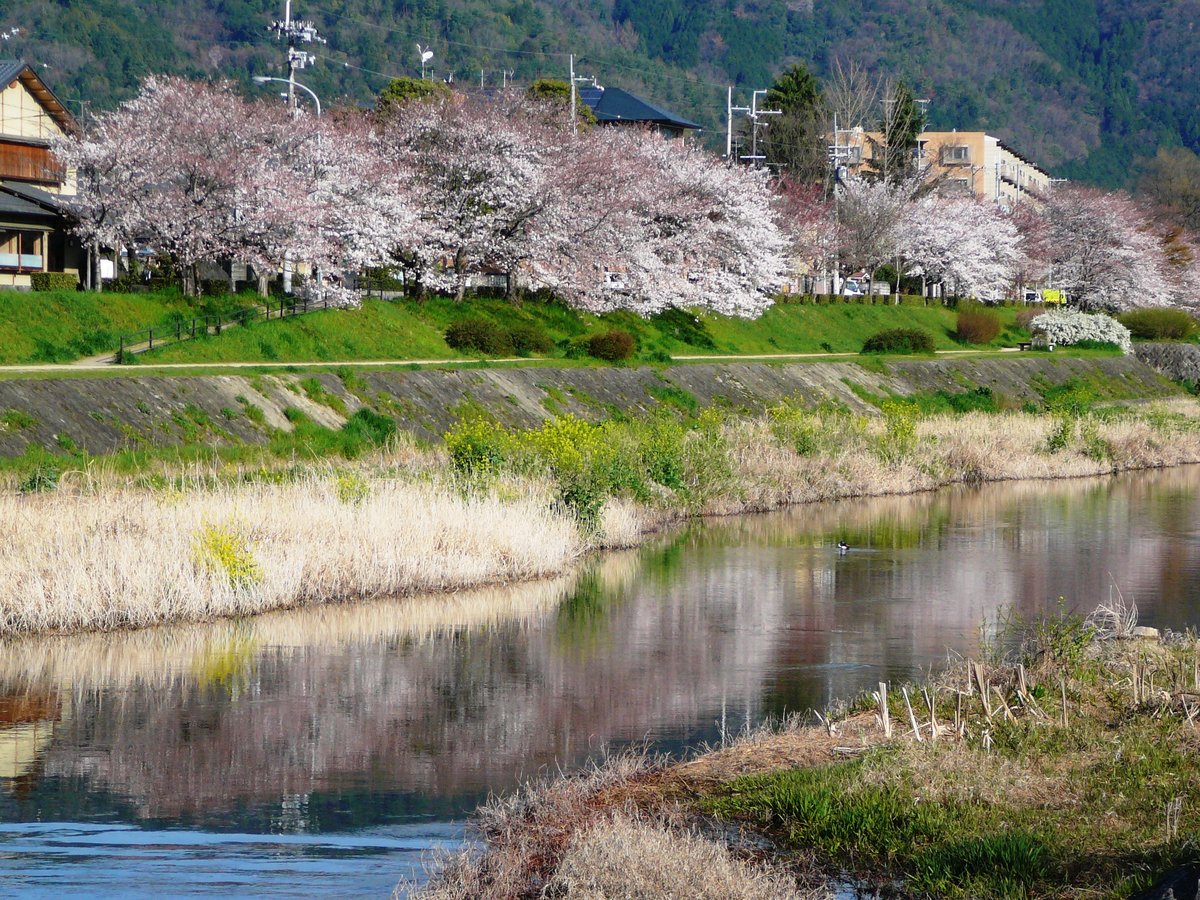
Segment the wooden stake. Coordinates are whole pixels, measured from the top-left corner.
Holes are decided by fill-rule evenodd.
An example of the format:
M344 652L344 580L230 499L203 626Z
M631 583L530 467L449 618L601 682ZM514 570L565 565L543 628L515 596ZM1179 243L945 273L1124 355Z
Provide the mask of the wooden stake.
M1018 694L1023 700L1028 696L1028 692L1025 667L1023 663L1018 665L1017 671L1018 679Z
M956 735L961 738L963 734L962 707L962 701L963 693L960 691L956 691L955 729Z
M1065 683L1065 678L1060 678L1061 695L1062 703L1062 725L1065 729L1069 723L1068 714L1067 699Z
M890 739L892 736L892 730L888 708L887 697L887 686L886 682L880 682L878 692L881 724L886 738Z
M902 687L902 693L906 706L910 722L917 742L923 742L923 738L912 707L907 689L906 687Z
M936 712L933 697L928 689L922 688L924 696L929 711L930 719L931 740L937 741L939 734L939 727L936 720Z

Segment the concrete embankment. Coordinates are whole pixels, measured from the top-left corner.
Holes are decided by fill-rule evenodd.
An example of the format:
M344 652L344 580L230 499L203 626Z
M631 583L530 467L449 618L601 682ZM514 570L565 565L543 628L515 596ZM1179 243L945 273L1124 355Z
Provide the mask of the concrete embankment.
M446 370L356 371L353 375L292 373L267 375L155 376L0 381L0 456L19 456L28 446L77 446L95 455L139 447L202 441L206 443L263 443L273 429L291 429L289 410L299 410L315 422L336 428L356 411L367 406L395 418L398 424L423 439L435 439L466 411L480 408L510 426L528 426L555 414L572 413L587 418L649 410L664 401L758 411L789 397L813 404L832 399L864 413L875 410L862 396L904 395L941 390L957 393L985 387L1018 403L1038 400L1048 388L1074 381L1085 385L1105 400L1151 399L1179 394L1177 385L1133 357L1081 358L1018 355L997 357L786 363L703 364L629 368L490 368Z
M1156 342L1138 344L1134 346L1134 352L1137 359L1169 378L1181 381L1187 380L1195 384L1200 384L1200 347L1195 344Z

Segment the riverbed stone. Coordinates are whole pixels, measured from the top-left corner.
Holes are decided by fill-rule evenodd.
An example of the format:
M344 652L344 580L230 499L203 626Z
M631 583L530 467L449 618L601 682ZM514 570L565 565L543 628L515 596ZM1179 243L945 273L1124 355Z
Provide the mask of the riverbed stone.
M1200 864L1189 864L1173 868L1148 889L1133 896L1130 900L1197 900L1200 893Z

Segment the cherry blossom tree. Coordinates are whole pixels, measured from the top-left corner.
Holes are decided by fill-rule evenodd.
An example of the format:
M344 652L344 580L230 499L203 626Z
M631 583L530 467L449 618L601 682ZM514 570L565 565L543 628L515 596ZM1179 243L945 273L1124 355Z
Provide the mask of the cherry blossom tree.
M576 305L595 311L624 308L647 315L670 306L707 308L727 314L754 316L770 305L770 294L779 288L787 267L785 238L777 220L765 172L729 166L696 147L664 139L654 132L631 129L595 129L577 142L558 174L558 184L569 196L559 221L545 232L548 239L534 264L539 280Z
M186 294L196 293L196 266L201 261L228 257L234 247L247 184L251 184L261 165L254 136L246 129L246 103L233 92L231 85L190 82L177 78L150 77L137 96L112 113L99 117L89 135L78 144L62 143L58 148L60 158L77 169L81 189L76 207L82 236L102 240L141 240L172 256L180 267Z
M788 253L797 269L805 270L814 276L824 278L837 267L838 221L835 203L826 197L822 188L784 175L774 180L772 187L778 219L788 243Z
M944 197L934 193L914 202L907 217L901 242L904 259L908 264L919 266L926 278L950 285L954 294L991 302L1002 300L1015 280L1021 260L1020 233L1012 219L992 204L966 197Z
M906 239L904 225L911 212L912 202L917 186L911 179L890 182L855 177L850 179L840 188L837 203L839 253L842 263L852 269L862 269L869 272L873 287L875 271L884 264L897 258L904 248Z
M1115 310L1170 302L1176 291L1160 242L1154 235L1143 210L1127 195L1077 187L1064 187L1052 192L1044 208L1045 238L1052 278L1067 294L1073 304L1084 310Z
M499 264L511 269L525 253L515 248L526 234L525 226L544 193L548 175L545 162L552 150L532 139L532 122L501 102L480 102L454 98L437 102L409 103L388 117L383 138L395 161L412 172L412 188L420 198L419 214L423 227L421 245L410 244L405 257L424 286L453 291L456 301L463 300L469 273L486 264Z

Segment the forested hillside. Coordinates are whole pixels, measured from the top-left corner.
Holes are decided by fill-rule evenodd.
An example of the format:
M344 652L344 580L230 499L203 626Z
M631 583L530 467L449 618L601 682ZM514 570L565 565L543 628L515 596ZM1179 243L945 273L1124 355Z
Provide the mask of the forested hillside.
M325 99L367 104L392 75L420 72L415 44L432 45L434 75L476 85L566 75L568 51L577 53L577 70L604 83L636 90L717 132L722 128L726 83L746 94L795 61L823 75L836 60L856 60L877 74L904 78L928 104L931 127L988 129L1061 175L1111 185L1125 183L1136 171L1136 159L1153 156L1159 144L1200 148L1197 66L1199 0L691 0L295 0L296 14L316 21L329 43L315 49L324 58L303 77ZM23 30L0 46L0 54L46 64L46 77L76 109L107 107L128 96L146 73L164 71L249 78L253 74L282 74L282 51L264 26L282 15L282 0L9 0L0 11L0 28Z

